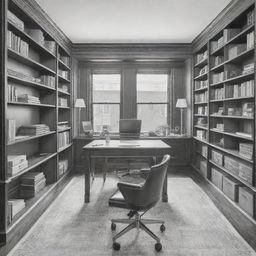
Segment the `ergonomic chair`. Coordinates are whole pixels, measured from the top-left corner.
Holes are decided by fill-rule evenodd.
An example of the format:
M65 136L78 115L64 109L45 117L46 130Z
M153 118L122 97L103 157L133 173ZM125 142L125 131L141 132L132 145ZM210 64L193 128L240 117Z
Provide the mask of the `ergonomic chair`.
M116 242L117 239L129 231L134 228L141 229L148 233L152 238L156 240L155 247L156 251L161 251L162 247L160 240L145 224L161 224L160 229L163 233L165 230L164 221L160 220L142 219L142 216L149 210L156 205L161 198L165 178L167 174L168 163L170 159L170 155L165 155L160 163L152 166L148 172L145 182L141 184L135 184L123 182L119 182L117 185L119 189L109 200L109 205L111 206L128 209L131 211L128 213L129 219L112 219L111 229L114 231L116 228L116 223L130 224L117 234L113 236L113 250L120 250L120 244ZM138 212L142 212L141 214Z

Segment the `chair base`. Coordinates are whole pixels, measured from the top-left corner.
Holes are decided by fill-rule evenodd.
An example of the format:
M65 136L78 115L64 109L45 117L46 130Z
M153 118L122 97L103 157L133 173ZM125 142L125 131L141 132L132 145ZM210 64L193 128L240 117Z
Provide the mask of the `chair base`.
M147 227L146 228L146 224L161 224L160 230L163 232L165 229L164 225L164 221L158 220L147 219L143 219L141 218L144 213L141 215L137 212L135 212L134 215L135 218L133 219L112 219L111 222L112 222L111 229L114 230L115 230L115 223L129 224L128 226L118 233L113 237L113 243L115 243L117 239L126 233L135 228L144 230L147 234L148 234L158 243L160 243L160 239Z

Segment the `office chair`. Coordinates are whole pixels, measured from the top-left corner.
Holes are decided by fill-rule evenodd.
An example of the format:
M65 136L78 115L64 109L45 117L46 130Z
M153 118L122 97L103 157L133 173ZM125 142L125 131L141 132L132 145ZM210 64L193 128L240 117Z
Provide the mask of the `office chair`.
M142 219L142 216L149 210L156 205L159 200L161 199L164 181L167 174L168 163L170 159L170 155L165 155L160 163L151 167L146 178L145 182L141 184L134 184L130 183L120 182L117 185L119 189L109 200L109 205L121 208L130 209L130 212L128 213L129 219L112 219L111 229L114 231L116 228L116 223L124 223L129 225L113 237L113 250L120 250L120 244L116 242L117 239L129 231L134 228L141 229L148 233L152 238L156 240L155 249L157 252L161 251L162 247L160 240L145 224L161 224L160 229L161 233L165 231L164 221L160 220ZM144 212L141 214L138 212Z

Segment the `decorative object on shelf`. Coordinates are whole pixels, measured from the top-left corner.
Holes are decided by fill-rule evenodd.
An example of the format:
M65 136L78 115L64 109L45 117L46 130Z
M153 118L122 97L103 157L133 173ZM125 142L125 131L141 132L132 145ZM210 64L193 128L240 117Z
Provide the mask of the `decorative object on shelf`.
M76 99L75 104L75 108L78 108L79 113L78 116L78 125L79 123L78 128L78 135L80 135L81 131L80 133L81 119L81 109L86 107L85 104L84 99L83 99L79 98L81 99Z
M187 103L185 98L181 98L179 99L178 99L176 104L176 108L180 108L181 116L180 123L181 121L181 130L180 128L181 135L184 135L183 119L183 113L185 108L186 110L187 106Z

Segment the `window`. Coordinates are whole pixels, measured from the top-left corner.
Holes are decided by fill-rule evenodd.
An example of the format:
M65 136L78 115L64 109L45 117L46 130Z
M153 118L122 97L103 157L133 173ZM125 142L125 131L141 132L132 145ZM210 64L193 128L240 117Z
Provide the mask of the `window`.
M142 132L155 131L161 126L168 124L168 108L169 110L168 103L169 102L168 95L168 74L137 74L137 118L142 120L142 126L141 128Z
M118 132L119 128L120 110L120 74L93 74L92 79L92 96L93 100L92 104L93 108L93 124L94 132L101 132L103 126L107 125L110 132Z

